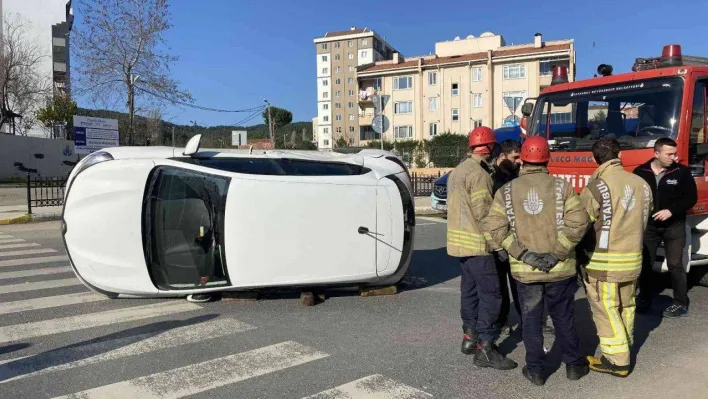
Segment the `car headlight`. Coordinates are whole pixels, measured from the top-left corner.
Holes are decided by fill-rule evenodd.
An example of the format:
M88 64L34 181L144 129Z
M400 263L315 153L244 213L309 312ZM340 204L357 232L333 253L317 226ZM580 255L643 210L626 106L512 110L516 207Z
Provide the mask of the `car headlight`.
M71 173L70 181L67 182L65 189L65 197L67 193L68 195L69 188L74 179L83 171L90 167L103 162L113 160L113 156L109 153L100 151L89 154L76 165Z

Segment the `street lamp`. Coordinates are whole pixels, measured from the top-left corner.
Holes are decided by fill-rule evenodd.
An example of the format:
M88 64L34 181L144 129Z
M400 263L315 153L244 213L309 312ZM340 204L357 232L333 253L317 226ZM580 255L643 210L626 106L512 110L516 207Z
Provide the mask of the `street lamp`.
M271 144L272 149L275 149L274 136L272 118L271 113L271 109L272 107L268 100L264 98L263 101L267 104L268 110L268 119L269 133Z

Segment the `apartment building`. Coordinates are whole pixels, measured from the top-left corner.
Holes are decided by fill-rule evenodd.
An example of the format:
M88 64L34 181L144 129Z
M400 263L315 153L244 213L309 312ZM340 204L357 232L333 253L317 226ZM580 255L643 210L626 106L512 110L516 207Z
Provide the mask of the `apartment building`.
M341 137L351 145L359 145L359 107L357 97L359 90L357 78L357 68L363 65L372 65L377 62L391 59L396 50L375 32L367 28L359 29L351 26L350 30L344 31L328 32L323 37L315 38L317 78L317 121L312 124L317 129L314 134L317 138L317 144L319 149L331 149L336 141Z
M359 116L359 145L365 144L368 140L381 139L371 128L374 114L373 94L377 93L385 97L384 114L390 124L383 140L424 140L444 132L466 134L475 127L482 125L498 128L518 123L521 118L521 106L526 98L538 96L541 90L550 85L553 66L560 65L568 67L568 81L575 81L575 52L573 40L561 40L544 42L541 34L537 33L530 44L507 45L502 35L486 32L477 37L471 35L464 39L457 37L453 40L435 43L435 54L408 58L394 52L393 58L362 65L357 68ZM570 120L570 113L562 110L551 116L556 121Z

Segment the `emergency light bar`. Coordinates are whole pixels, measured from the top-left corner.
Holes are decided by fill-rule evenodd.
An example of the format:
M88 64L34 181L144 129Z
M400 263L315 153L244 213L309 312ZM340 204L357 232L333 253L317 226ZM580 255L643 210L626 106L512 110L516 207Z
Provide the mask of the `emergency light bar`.
M638 71L662 68L664 67L679 66L683 65L683 59L680 45L674 44L672 45L665 45L662 50L662 54L660 57L648 58L636 58L635 63L632 68L632 71Z
M552 85L563 83L568 83L568 68L564 66L553 66L551 86Z

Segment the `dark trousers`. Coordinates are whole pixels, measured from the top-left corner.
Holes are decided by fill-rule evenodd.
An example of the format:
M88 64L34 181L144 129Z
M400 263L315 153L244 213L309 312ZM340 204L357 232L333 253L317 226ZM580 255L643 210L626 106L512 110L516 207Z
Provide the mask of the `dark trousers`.
M544 344L544 339L542 331L542 322L544 310L546 304L555 329L556 342L561 348L563 362L567 364L584 364L584 358L581 353L579 345L579 340L574 322L574 297L578 287L577 281L575 277L556 282L526 284L518 282L519 295L521 302L523 326L522 336L526 351L526 364L530 372L542 373L545 359Z
M665 257L671 278L675 304L680 305L689 306L687 279L687 274L683 266L682 259L683 249L686 243L685 221L673 223L666 227L657 227L652 225L648 225L643 238L644 245L643 262L642 270L639 281L640 293L640 298L650 301L653 295L654 283L654 273L651 268L655 262L657 248L661 240L663 240Z
M461 258L461 316L464 328L476 329L479 339L486 341L494 341L500 336L500 328L495 324L500 313L502 298L500 290L499 279L493 255L480 256Z
M497 325L500 327L504 326L508 321L512 301L519 317L521 317L521 312L516 281L511 274L509 261L502 262L495 257L495 261L500 285L500 290L502 298L500 314L497 320Z

